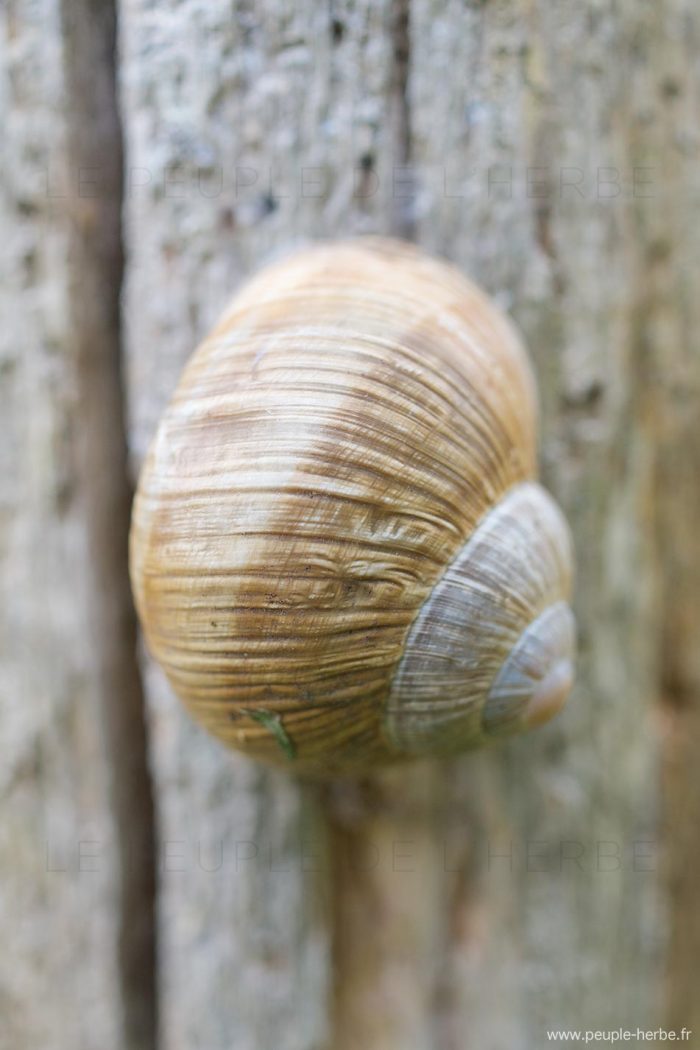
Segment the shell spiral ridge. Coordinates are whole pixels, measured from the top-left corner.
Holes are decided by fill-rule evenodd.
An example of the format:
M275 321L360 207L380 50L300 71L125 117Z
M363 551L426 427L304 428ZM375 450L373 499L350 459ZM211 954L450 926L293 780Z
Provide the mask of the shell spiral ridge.
M399 242L368 238L310 248L265 269L239 292L217 326L190 359L158 429L140 477L132 519L130 556L133 593L149 647L193 716L224 742L263 759L326 772L370 765L443 745L439 729L419 744L414 733L426 683L406 702L407 683L416 675L406 654L421 614L456 558L511 493L544 492L535 484L536 396L528 359L512 328L488 299L455 269ZM569 552L559 563L561 600L566 600ZM516 640L506 647L495 633L491 645L504 660ZM520 541L552 554L530 531ZM434 715L442 720L441 697L435 698ZM539 508L550 525L557 514Z

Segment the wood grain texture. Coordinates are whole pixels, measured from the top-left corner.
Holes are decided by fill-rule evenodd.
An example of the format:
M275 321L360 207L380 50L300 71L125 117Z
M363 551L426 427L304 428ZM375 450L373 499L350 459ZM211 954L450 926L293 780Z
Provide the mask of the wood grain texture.
M316 236L413 231L426 249L451 257L515 316L535 357L543 403L543 475L575 524L582 654L579 688L561 722L494 755L386 774L363 786L342 784L328 803L334 856L334 1048L460 1048L464 1042L531 1050L551 1024L633 1026L658 1018L665 931L659 839L659 725L665 729L670 790L665 820L674 890L667 992L674 1024L692 1019L698 934L693 918L696 837L689 833L697 802L694 633L696 601L694 347L697 86L692 48L698 21L689 1L543 4L529 0L306 4L185 3L174 6L122 0L124 109L128 138L130 260L126 301L133 458L139 464L188 352L215 321L231 288L269 255ZM182 1045L206 1031L211 1046L227 1046L226 1030L235 1030L241 1046L256 1046L263 1030L250 1002L263 1003L265 980L245 1002L234 989L253 927L245 906L235 910L224 874L204 875L192 864L185 873L164 872L162 994L167 1045ZM246 836L286 794L264 793L267 778L234 780L229 761L184 721L154 670L150 695L165 837L193 839L207 811L206 834L213 845L236 826ZM314 927L317 967L306 970L303 1002L319 1005L318 1027L299 1022L294 996L282 993L269 1020L279 1045L313 1046L329 1029L325 957L330 938L327 918ZM408 839L425 862L417 878L394 869L391 845ZM276 935L287 946L299 883L294 879ZM288 839L295 822L282 806L274 833ZM659 724L655 704L661 686L673 702ZM200 972L223 974L214 1000ZM252 900L252 882L242 877L243 900ZM274 941L266 913L254 919ZM656 604L662 574L666 614ZM659 620L670 625L660 653ZM250 968L268 975L254 950Z
M630 128L631 146L640 165L653 166L656 174L653 198L638 203L639 232L638 259L641 286L638 335L643 356L635 395L641 399L654 442L656 540L659 563L657 597L661 613L660 656L660 706L657 725L663 747L662 831L664 846L664 890L670 926L664 971L665 1019L669 1027L700 1030L700 1011L694 975L700 951L700 913L697 908L697 873L699 864L700 778L698 774L697 743L700 738L700 651L697 643L700 614L700 547L696 530L700 512L700 346L698 339L700 307L697 291L700 268L697 217L700 206L700 145L697 132L700 109L700 76L695 58L700 38L700 21L693 5L680 0L646 7L639 28L636 103Z
M578 691L559 722L501 751L439 766L424 763L328 789L322 798L226 754L188 722L156 668L145 663L159 808L160 948L158 975L163 1047L251 1050L460 1050L464 1045L539 1050L550 1026L686 1025L698 1032L699 688L698 391L698 15L693 0L610 0L362 1L119 0L128 264L123 308L133 476L187 356L215 322L231 290L267 259L318 237L397 232L454 261L512 313L535 357L543 405L543 476L576 526L581 657ZM124 813L142 816L118 734L135 713L121 522L125 495L115 367L115 282L102 267L116 231L112 113L101 122L111 58L83 36L111 15L109 3L7 0L0 7L0 230L0 427L0 629L2 706L0 1042L1 1050L134 1050L134 1024L148 1034L148 973L127 967L143 931L123 923L143 901L126 872ZM105 696L126 701L123 712L101 708Z
M686 626L693 622L691 551L684 523L694 520L657 487L655 409L662 373L674 377L666 421L687 419L697 403L691 393L680 416L678 376L692 373L692 320L676 298L697 270L688 240L664 236L672 198L677 219L687 231L697 213L696 180L687 178L697 152L691 125L697 97L686 48L694 20L686 6L643 5L503 3L483 5L412 3L409 99L416 236L429 249L445 251L513 312L535 357L544 406L543 473L574 525L579 573L576 607L581 646L579 683L563 717L535 737L508 744L500 755L476 755L428 778L407 819L426 854L441 857L442 882L428 891L441 962L431 974L404 973L406 1000L423 1002L423 1026L385 1018L374 1045L461 1047L466 1034L476 1046L539 1047L551 1022L584 1027L661 1017L664 925L663 844L659 837L659 626L657 574L683 550L684 602L676 604L677 584L671 584L667 598ZM395 947L411 934L388 904L379 949L365 951L376 916L363 927L357 908L345 928L343 954L364 976L342 994L343 1047L360 1045L376 987L396 963ZM691 894L691 836L684 832L697 790L687 764L697 744L688 707L688 730L678 710L672 742L675 804L666 817L676 880ZM666 985L678 1027L693 1016L686 964L696 942L688 895L675 916L675 963ZM369 837L402 806L407 787L392 777L371 808L340 831L357 839L365 819ZM692 502L698 486L674 471L692 470L687 431L675 430L665 453L676 469L669 474ZM672 366L649 376L649 303ZM397 892L390 860L367 876L374 899ZM695 696L689 650L683 646L683 687ZM656 531L657 507L666 507L674 527ZM649 259L664 290L650 301ZM674 97L671 66L687 70ZM426 928L423 911L415 914L415 933ZM673 334L678 316L687 318L678 339ZM461 75L436 76L436 69L459 70ZM350 891L355 902L362 896L355 879ZM679 653L667 634L664 651ZM651 54L664 55L662 74Z
M108 6L21 1L0 7L0 114L4 131L0 207L1 232L0 451L0 733L4 758L0 794L1 937L6 950L0 969L0 1045L4 1049L151 1050L154 1032L151 823L134 618L125 572L129 502L119 380L120 159L112 70L113 13Z
M638 212L652 176L629 148L624 129L642 80L654 91L652 74L637 54L639 12L635 5L506 3L481 6L451 4L442 14L433 3L414 4L411 92L413 161L423 176L417 237L425 245L440 245L510 309L535 357L544 409L542 456L545 483L560 501L574 529L578 571L575 607L581 642L577 686L562 717L538 733L448 774L444 783L449 824L480 810L474 838L463 839L446 887L452 916L437 993L441 1002L440 1037L448 1047L460 1045L462 1031L469 1030L475 1042L516 1047L538 1046L555 1016L560 1024L587 1027L658 1017L663 929L659 887L661 852L658 837L658 740L655 735L658 611L652 603L657 561L653 523L653 437L635 383L645 355L639 337ZM435 66L468 70L466 79L451 78L447 89L434 75Z
M320 236L395 231L399 220L390 185L401 113L392 27L395 16L392 3L289 4L190 0L177 5L124 0L120 3L122 102L126 147L126 241L128 252L124 308L131 447L134 477L188 355L215 322L235 286L270 256ZM191 725L157 670L148 671L154 766L160 801L161 850L185 851L184 872L162 871L160 890L162 1040L167 1050L204 1042L211 1049L274 1047L278 1050L310 1050L331 1041L330 892L325 856L327 831L321 808L313 795L270 774L258 774ZM214 872L202 870L196 858L200 838L209 849L223 848L224 861ZM304 848L317 852L320 860L304 871ZM257 851L257 860L235 862L236 842L243 853ZM281 857L292 876L276 872ZM263 878L269 891L256 896Z

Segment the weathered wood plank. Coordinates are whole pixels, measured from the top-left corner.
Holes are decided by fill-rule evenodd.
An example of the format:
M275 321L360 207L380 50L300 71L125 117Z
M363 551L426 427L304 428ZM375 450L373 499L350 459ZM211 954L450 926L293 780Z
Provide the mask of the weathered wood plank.
M660 863L657 835L658 747L654 732L657 618L649 601L656 568L653 527L653 435L637 392L643 352L638 331L640 293L635 216L650 172L637 170L625 129L634 96L629 74L636 66L637 14L632 5L540 5L525 3L439 6L414 2L411 96L412 156L423 178L418 240L447 252L495 295L519 322L538 367L544 414L542 453L545 480L562 501L574 528L579 566L576 605L580 634L579 683L564 715L548 728L475 762L467 757L453 787L446 786L454 821L461 808L482 810L475 841L462 847L461 871L452 886L442 990L445 1045L457 1047L461 1030L490 1045L540 1046L551 1024L591 1027L643 1024L657 1016L661 925L657 904ZM444 85L434 78L435 65L463 72Z
M697 294L700 271L697 217L700 212L700 79L696 57L700 38L700 21L695 6L685 0L667 0L664 4L646 5L638 37L639 67L650 74L636 78L631 141L639 163L655 168L654 193L639 214L640 319L639 334L645 355L636 391L655 435L656 497L654 502L659 570L661 709L656 727L663 744L664 771L662 800L665 898L670 927L665 969L665 1020L670 1028L700 1031L700 1003L697 993L697 960L700 956L700 914L697 904L697 874L700 863L700 781L697 751L700 734L700 649L697 642L700 619L700 545L696 531L700 513L700 349L700 300Z
M119 218L120 159L110 63L111 15L109 5L63 7L54 0L5 4L0 14L0 104L4 134L0 228L3 234L0 410L3 426L0 517L2 680L1 725L4 759L1 795L0 850L4 881L0 925L5 950L0 975L0 1044L13 1049L27 1047L142 1050L152 1045L151 857L148 791L133 616L126 582L127 488L118 368Z
M688 390L697 260L687 216L697 208L696 137L697 92L689 50L697 24L685 0L648 4L419 1L328 5L162 4L122 0L123 103L127 135L128 284L125 300L133 462L137 467L181 365L237 283L264 258L310 237L379 230L402 233L455 260L491 291L520 324L537 362L543 401L542 468L575 527L579 566L580 681L566 715L535 737L437 769L426 765L331 788L322 813L316 799L223 753L187 723L152 667L150 699L163 822L162 985L166 1045L314 1046L330 1036L334 1048L460 1046L540 1046L549 1025L635 1027L659 1018L664 923L659 825L659 675L669 696L667 838L677 901L671 913L670 1012L678 1028L692 1015L691 959L699 936L692 921L694 842L682 833L698 795L692 760L698 678L692 630L697 621L693 425L698 397ZM301 877L300 824L317 845L320 871ZM284 878L258 862L267 844L294 870ZM208 863L196 857L200 836Z
M122 100L126 141L126 208L128 263L124 314L127 334L131 448L136 469L183 363L243 277L271 255L314 237L393 229L396 225L390 174L401 124L392 29L396 16L389 3L302 4L198 2L156 5L140 0L123 0L121 7ZM153 667L148 673L155 767L160 799L162 870L160 902L162 1015L164 1047L309 1048L325 1045L331 1022L330 909L325 818L315 794L226 752L189 722ZM307 871L306 851L316 857Z

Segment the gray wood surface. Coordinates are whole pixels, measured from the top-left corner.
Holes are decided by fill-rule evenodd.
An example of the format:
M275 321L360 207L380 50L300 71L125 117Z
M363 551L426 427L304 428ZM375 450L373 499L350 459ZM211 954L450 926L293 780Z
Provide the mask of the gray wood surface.
M0 110L4 132L1 199L0 452L0 731L3 755L0 801L0 934L5 950L0 971L0 1046L9 1050L26 1047L139 1050L153 1045L154 995L152 907L154 857L135 629L126 573L126 538L129 504L119 372L120 154L112 68L114 20L110 6L40 0L0 6Z
M0 820L1 1050L155 1050L158 1012L160 1050L462 1050L537 1050L551 1028L700 1027L696 971L700 941L697 741L700 737L699 363L699 17L690 0L435 2L431 0L262 0L118 0L118 53L113 54L114 6L106 0L7 0L0 4L0 104L4 133L0 170L0 692ZM366 232L402 234L457 262L514 316L533 354L542 394L542 474L572 523L578 555L579 682L564 715L535 735L441 766L424 763L353 782L306 786L228 754L189 721L144 651L138 667L125 571L129 491L180 369L242 280L266 259L313 239Z
M347 4L334 9L317 3L209 4L188 1L177 8L133 0L121 5L121 82L126 151L125 222L128 259L124 308L132 454L136 469L183 364L245 275L276 252L317 237L392 228L391 194L372 192L361 158L387 171L395 152L397 122L390 7L381 3ZM165 1047L311 1048L331 1040L332 996L330 902L326 820L316 794L226 753L189 722L155 668L148 670L154 770L159 801L161 850L183 855L162 867L159 903L163 1039Z

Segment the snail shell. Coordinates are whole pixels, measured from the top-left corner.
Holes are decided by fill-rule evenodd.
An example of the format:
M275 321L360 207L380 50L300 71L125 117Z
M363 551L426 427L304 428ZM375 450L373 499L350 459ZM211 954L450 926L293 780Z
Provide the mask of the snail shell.
M568 606L573 558L567 524L536 478L536 396L529 362L513 330L489 300L453 268L399 242L368 238L303 251L264 270L236 296L221 321L192 357L165 413L140 476L131 532L131 571L135 600L150 648L191 713L223 742L261 758L328 772L361 767L406 756L455 752L543 722L562 705L573 676L574 622Z

